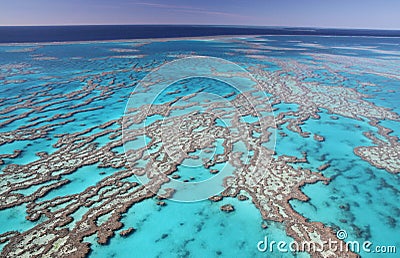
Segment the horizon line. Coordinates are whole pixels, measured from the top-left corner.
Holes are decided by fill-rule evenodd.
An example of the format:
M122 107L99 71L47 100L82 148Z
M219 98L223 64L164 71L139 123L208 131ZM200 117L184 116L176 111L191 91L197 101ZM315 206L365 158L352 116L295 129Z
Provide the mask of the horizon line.
M218 27L216 26L233 27L241 27L264 28L289 28L312 29L338 29L359 30L375 30L396 31L400 31L400 28L378 28L356 27L337 27L323 26L319 27L311 26L301 26L279 25L251 25L229 24L182 24L178 23L166 24L138 23L126 24L120 23L122 24L91 24L86 24L30 24L24 25L26 24L16 25L6 25L0 24L0 27L50 27L69 26L73 27L74 26L200 26L204 27L213 26Z

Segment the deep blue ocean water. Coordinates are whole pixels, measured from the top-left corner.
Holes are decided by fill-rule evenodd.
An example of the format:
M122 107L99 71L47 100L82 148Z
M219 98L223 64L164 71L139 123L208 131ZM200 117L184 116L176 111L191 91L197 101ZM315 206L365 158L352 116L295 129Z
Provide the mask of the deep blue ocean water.
M299 28L244 26L219 26L183 25L83 25L79 26L0 26L0 43L47 42L101 40L142 39L153 38L197 37L202 36L237 35L308 35L331 36L371 36L394 37L400 37L400 31L396 30L346 29Z

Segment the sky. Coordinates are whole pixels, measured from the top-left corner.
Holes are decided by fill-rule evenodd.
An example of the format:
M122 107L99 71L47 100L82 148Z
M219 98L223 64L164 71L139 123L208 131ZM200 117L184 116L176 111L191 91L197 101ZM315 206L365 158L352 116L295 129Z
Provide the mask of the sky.
M315 27L345 28L400 29L400 0L394 0L49 0L48 0L0 0L0 26L31 25L62 25L105 24L188 24L211 25L241 25L274 26Z

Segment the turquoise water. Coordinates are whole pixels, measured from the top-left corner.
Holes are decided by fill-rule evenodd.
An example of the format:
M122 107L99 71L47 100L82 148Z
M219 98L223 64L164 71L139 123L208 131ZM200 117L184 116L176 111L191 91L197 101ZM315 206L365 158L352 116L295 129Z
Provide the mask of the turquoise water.
M118 171L117 169L111 168L98 168L96 163L95 165L91 165L80 168L76 171L74 173L62 176L62 179L67 179L71 181L67 184L61 187L52 191L45 196L38 200L41 201L50 200L57 197L62 196L81 193L89 187L94 185L105 177L109 176Z
M255 207L251 204L250 200L241 202L235 199L228 198L216 203L208 201L193 203L180 203L172 201L166 201L167 205L163 207L157 206L155 200L147 200L132 207L122 220L126 228L132 227L137 230L127 238L118 235L106 246L97 245L95 238L88 239L95 247L92 255L102 257L129 257L132 253L141 254L147 257L164 257L168 256L187 257L227 257L248 256L265 257L265 254L260 255L256 247L258 242L263 240L266 235L270 238L290 242L291 238L287 237L284 230L280 225L271 223L267 230L261 227L261 216ZM219 207L229 203L235 207L235 212L231 213L220 212ZM276 253L276 257L292 257L292 254L281 255Z
M308 202L291 201L292 206L301 214L313 221L323 221L329 225L345 230L349 236L347 240L370 241L377 245L388 245L392 244L398 246L397 232L399 232L398 216L400 197L396 189L400 189L400 181L397 175L390 174L383 170L372 167L366 162L360 159L352 151L355 146L369 146L374 144L362 136L362 131L377 131L366 123L342 117L337 120L329 120L329 115L321 113L321 120L308 120L303 128L307 131L317 128L314 132L324 136L325 140L322 144L315 141L303 141L302 150L307 152L310 164L301 166L315 170L321 165L328 162L332 165L323 172L325 176L335 178L328 186L319 183L303 187L304 193L312 199ZM341 205L348 206L348 210L342 210ZM360 128L354 126L359 124ZM324 123L320 121L330 121Z
M32 140L21 139L0 145L0 154L10 154L17 149L22 150L21 156L13 158L3 158L4 164L0 165L0 175L4 175L3 170L10 164L26 165L41 159L35 153L42 151L51 154L58 150L54 145L60 138L60 134L72 134L96 127L81 136L89 136L105 130L120 129L120 125L114 124L104 129L97 127L111 120L120 119L124 112L129 95L138 83L151 70L181 55L201 55L219 57L237 63L246 68L262 65L261 69L271 73L283 70L282 64L293 62L304 65L312 65L313 77L308 77L304 70L288 71L280 76L292 76L325 86L346 87L368 95L365 99L400 114L398 64L386 58L397 56L358 49L363 46L375 46L377 50L400 52L398 45L381 45L395 43L399 40L387 38L272 36L262 36L257 38L245 38L238 41L223 39L211 41L187 40L151 42L139 47L132 42L102 42L42 45L29 53L9 51L27 47L0 45L0 111L17 106L26 96L32 103L0 115L0 123L38 107L51 103L41 111L35 111L22 118L0 127L0 133L10 132L35 122L39 122L34 128L51 125L46 137ZM361 121L334 114L320 108L320 119L308 118L300 128L310 134L310 138L305 138L287 128L288 123L283 124L276 135L276 156L285 155L300 157L306 151L309 163L292 165L316 171L322 165L329 163L330 167L320 173L332 179L328 185L320 183L305 186L301 189L311 199L307 202L291 201L291 205L298 213L312 221L318 221L334 228L347 230L349 240L370 241L375 244L400 246L398 235L400 231L400 176L374 167L354 154L354 147L375 145L362 132L371 132L380 139L386 141L365 118ZM125 228L133 227L137 230L128 237L121 237L118 233L105 245L97 244L95 235L83 240L92 243L90 257L240 257L306 257L307 254L259 253L256 244L266 236L277 241L291 241L281 223L264 222L253 202L227 198L220 202L203 201L192 203L182 203L166 200L167 206L157 206L157 199L152 198L133 205L121 218ZM99 168L97 163L77 169L71 174L62 176L59 180L69 179L69 183L51 191L34 202L38 203L67 195L78 194L121 169ZM161 104L198 91L223 96L235 93L224 100L231 101L239 92L225 83L210 79L192 78L173 83L156 99L156 103ZM13 230L24 232L46 220L44 216L37 222L26 221L26 203L0 211L0 227L0 234ZM203 181L212 177L208 169L201 167L179 166L176 173L182 177L178 180ZM285 112L299 111L300 104L282 102L273 106L275 115ZM60 96L83 88L90 81L98 86L77 98ZM393 130L392 135L400 137L400 121L381 120L379 124ZM260 47L257 59L236 50L250 48L255 41ZM71 215L75 220L66 227L71 229L90 209L83 207ZM151 138L146 136L129 143L137 149L150 144ZM97 108L52 121L47 120L57 115L89 108ZM100 149L109 143L111 132L94 140ZM28 196L51 181L15 192ZM214 154L223 154L223 139L217 138L213 148ZM156 114L145 119L146 126L164 119L162 115ZM231 127L231 120L217 118L215 124L221 127ZM230 213L220 212L220 206L230 203L236 210ZM170 116L179 116L186 112L200 110L195 107L184 111L174 109ZM259 121L255 116L243 116L242 121L250 124ZM359 58L350 65L341 59L350 56ZM337 62L331 59L317 59L327 55L340 56ZM315 133L326 139L321 143L313 139ZM137 50L133 52L114 52L115 48ZM35 55L55 58L50 60L38 60ZM217 164L209 168L221 170L225 164ZM133 176L123 180L131 182L138 182ZM123 153L123 147L115 147L113 151ZM139 161L136 167L145 167L145 161ZM159 146L148 150L152 154L159 150ZM245 149L242 145L237 144L235 150ZM261 227L262 222L268 224L267 230ZM191 101L205 101L202 96ZM6 83L6 80L25 80ZM56 124L70 120L66 125ZM259 137L260 133L253 132L254 136ZM294 115L286 119L296 119ZM362 83L376 84L366 86ZM6 245L1 243L0 250ZM288 135L283 137L278 132Z
M2 219L3 222L8 222L6 223L1 223L0 230L0 234L2 234L6 232L15 230L16 231L25 231L29 229L34 227L35 225L39 224L40 221L32 222L25 219L26 214L25 209L26 211L26 207L23 205L15 207L0 211L0 215Z

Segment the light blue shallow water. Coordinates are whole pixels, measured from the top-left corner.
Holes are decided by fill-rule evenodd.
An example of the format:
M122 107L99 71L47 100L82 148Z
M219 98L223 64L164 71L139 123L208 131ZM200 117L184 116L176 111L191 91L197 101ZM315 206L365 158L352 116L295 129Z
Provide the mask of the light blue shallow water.
M332 165L322 173L328 177L334 178L328 186L319 183L303 187L304 193L311 198L309 202L304 203L297 201L290 202L298 212L313 221L323 221L329 225L338 227L347 232L349 236L347 240L370 241L377 245L400 245L397 237L400 227L398 221L400 197L399 193L400 183L400 178L381 169L374 168L354 154L352 151L355 146L369 146L373 144L362 135L361 131L377 131L366 123L357 121L342 117L337 120L330 120L328 114L321 114L321 120L308 120L303 128L307 131L316 128L315 132L326 137L323 143L308 141L304 142L301 149L307 152L310 164L305 167L315 170L319 166L327 162ZM355 127L354 125L359 125L361 129ZM324 124L320 121L329 121Z
M278 224L272 224L266 230L261 227L261 215L249 200L243 202L229 198L217 203L207 201L192 203L180 203L172 201L166 201L167 205L163 207L157 206L155 200L148 200L135 205L127 213L122 220L126 228L132 227L137 230L128 237L115 236L107 246L101 246L96 243L95 238L89 239L95 248L92 255L102 257L128 257L135 254L145 257L229 257L245 256L264 257L271 254L257 252L257 243L267 236L271 239L286 241L290 243L292 239L286 236L284 229ZM219 210L220 206L230 203L235 207L235 212L225 213ZM292 254L280 254L276 252L271 255L278 257L292 257ZM300 254L296 257L306 257L306 254Z

